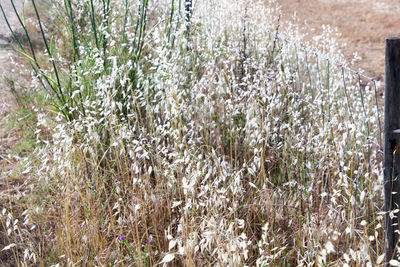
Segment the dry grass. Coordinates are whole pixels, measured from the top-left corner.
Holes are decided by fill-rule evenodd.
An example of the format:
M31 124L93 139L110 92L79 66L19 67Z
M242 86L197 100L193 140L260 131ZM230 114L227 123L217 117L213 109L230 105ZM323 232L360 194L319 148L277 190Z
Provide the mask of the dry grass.
M184 23L185 14L178 11L178 1L171 16L170 2L149 2L147 24L137 23L136 10L145 10L136 4L129 4L133 16L126 16L124 1L113 3L106 18L111 23L102 25L103 9L95 10L94 18L101 26L95 36L92 17L86 15L84 2L76 1L73 7L78 34L73 35L71 22L59 23L53 53L62 81L59 89L67 95L69 117L62 112L55 115L42 108L35 117L37 147L21 172L31 174L32 187L15 209L12 202L4 211L1 220L18 265L151 266L158 264L176 266L379 266L383 249L380 178L381 170L378 146L378 125L373 88L368 84L364 88L365 107L359 97L356 79L348 73L344 74L348 92L344 90L341 69L317 58L306 58L307 54L296 49L302 37L294 26L279 30L290 42L281 42L265 29L276 29L279 12L271 0L267 8L260 2L252 4L199 1L193 11L190 26ZM304 43L308 50L319 49L320 55L341 62L343 58L328 30L321 38L325 43ZM53 93L42 106L60 104ZM54 12L54 23L65 14L57 8ZM138 40L138 31L143 26L144 46ZM42 71L54 79L54 70L50 67ZM78 50L72 49L74 40L80 44ZM66 40L72 54L66 53Z

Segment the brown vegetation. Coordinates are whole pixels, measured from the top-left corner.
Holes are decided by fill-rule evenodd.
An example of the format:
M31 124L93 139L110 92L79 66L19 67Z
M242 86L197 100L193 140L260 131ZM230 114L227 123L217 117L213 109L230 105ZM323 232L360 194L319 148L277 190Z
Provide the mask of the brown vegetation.
M343 52L350 59L355 51L363 59L356 65L368 75L379 80L383 80L384 70L384 51L385 37L400 36L400 19L398 16L400 9L398 1L392 0L284 0L277 0L282 7L283 17L283 21L291 20L302 25L305 20L306 22L303 32L311 37L318 33L322 32L322 25L330 25L337 28L340 34L339 41L348 43ZM293 20L293 14L297 17Z

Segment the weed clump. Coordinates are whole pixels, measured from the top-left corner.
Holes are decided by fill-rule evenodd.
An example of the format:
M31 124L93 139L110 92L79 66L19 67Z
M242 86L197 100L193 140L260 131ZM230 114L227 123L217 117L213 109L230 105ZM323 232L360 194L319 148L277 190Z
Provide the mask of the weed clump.
M37 225L41 219L45 226L37 235L46 240L40 252L24 245L28 255L20 262L35 262L37 258L48 264L152 266L157 264L231 266L330 265L376 265L383 248L380 209L379 179L381 171L378 146L378 121L371 86L365 86L363 98L359 98L357 83L352 76L323 58L343 62L334 41L299 49L301 37L295 29L278 30L279 13L271 0L266 8L262 2L198 1L192 6L179 1L67 1L54 1L54 18L68 17L50 39L42 30L50 63L47 70L25 51L21 51L31 62L36 76L48 91L49 104L54 107L56 124L43 118L37 122L52 133L52 140L37 138L38 146L35 154L39 162L34 169L38 179L37 192L47 198L25 213L37 219L30 224ZM30 234L13 235L21 247ZM291 36L291 42L277 39L277 35ZM308 51L319 51L319 56L311 56Z

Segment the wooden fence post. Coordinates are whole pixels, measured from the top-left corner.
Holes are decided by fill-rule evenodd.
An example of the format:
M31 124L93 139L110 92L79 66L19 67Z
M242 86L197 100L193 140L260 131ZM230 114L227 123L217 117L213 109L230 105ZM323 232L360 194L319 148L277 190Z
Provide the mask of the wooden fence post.
M188 23L190 22L190 18L192 13L192 0L185 0L185 6L186 22Z
M389 261L396 257L399 238L399 212L393 212L397 209L400 209L400 183L399 179L400 155L400 38L386 38L386 45L385 78L385 123L384 128L385 134L384 157L384 185L385 199L384 203L386 212L385 219L385 239L386 261L385 266L389 266Z

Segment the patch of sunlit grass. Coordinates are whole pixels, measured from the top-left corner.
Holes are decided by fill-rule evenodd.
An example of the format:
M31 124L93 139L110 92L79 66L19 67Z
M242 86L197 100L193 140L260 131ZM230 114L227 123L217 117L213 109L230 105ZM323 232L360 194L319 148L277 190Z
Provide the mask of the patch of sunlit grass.
M56 107L54 116L38 116L37 123L43 132L52 133L50 140L37 134L36 164L31 167L38 179L36 194L24 215L34 219L25 224L9 220L7 208L1 220L12 238L21 241L8 249L25 249L27 256L17 258L17 262L68 265L152 266L159 264L198 266L289 266L337 265L360 266L378 264L383 247L382 218L378 213L381 203L380 176L381 170L378 146L378 125L374 95L370 85L364 86L364 98L360 99L355 78L328 60L344 61L328 29L319 44L304 43L305 49L299 48L301 37L295 28L283 29L279 34L291 37L290 42L276 38L278 11L271 0L268 9L261 3L198 1L192 13L185 13L181 1L131 2L65 1L68 20L59 25L61 35L51 41L53 47L48 54L54 62L49 69L39 69L45 84L57 91L49 91L49 98ZM39 242L32 240L32 247L23 245L36 227ZM55 80L55 68L59 72L60 86ZM65 53L66 41L71 53Z

